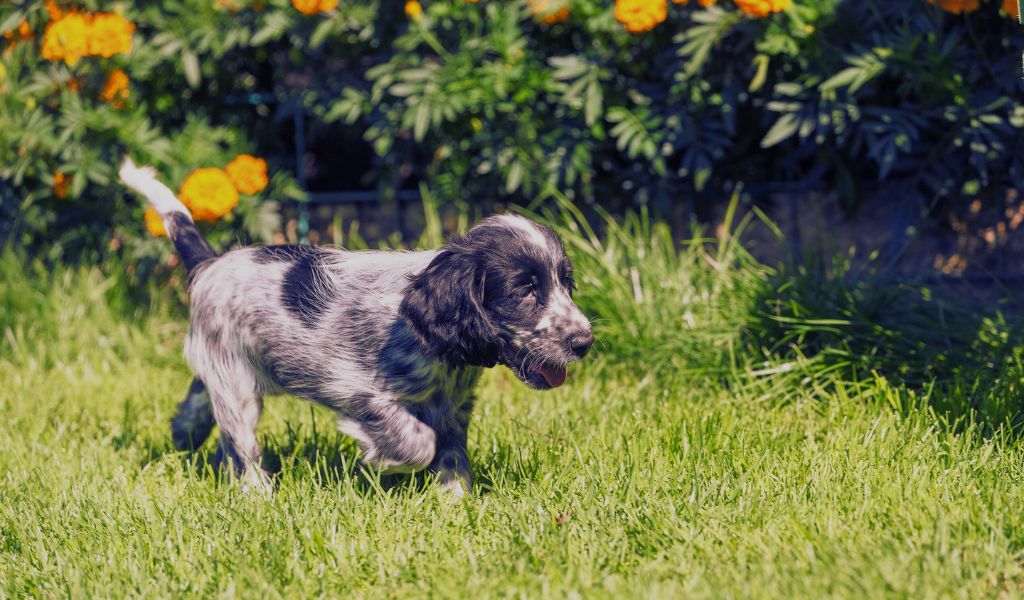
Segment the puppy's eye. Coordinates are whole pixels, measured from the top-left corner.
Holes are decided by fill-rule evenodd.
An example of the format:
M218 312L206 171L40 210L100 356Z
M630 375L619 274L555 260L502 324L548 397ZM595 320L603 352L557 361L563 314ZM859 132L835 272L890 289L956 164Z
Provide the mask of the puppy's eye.
M536 276L532 276L520 286L518 290L521 296L525 298L532 295L536 295L539 283L539 281Z

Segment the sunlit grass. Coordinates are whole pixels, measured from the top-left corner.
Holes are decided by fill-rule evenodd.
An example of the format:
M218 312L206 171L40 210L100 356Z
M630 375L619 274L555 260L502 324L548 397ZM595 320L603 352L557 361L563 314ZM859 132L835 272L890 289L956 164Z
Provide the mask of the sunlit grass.
M172 451L167 424L190 379L179 353L184 319L168 300L139 309L113 267L46 270L8 252L0 264L0 596L195 596L563 597L577 591L587 597L977 597L1021 594L1024 539L1024 453L1013 432L1020 375L1015 322L1006 315L846 272L777 271L756 263L734 238L677 245L666 228L638 217L604 223L597 235L570 213L548 215L558 225L577 266L580 303L594 319L601 343L563 388L545 394L527 390L501 369L487 373L469 442L479 482L476 493L461 504L449 504L422 478L376 478L360 470L354 444L335 433L330 414L289 398L269 398L259 435L279 488L271 499L250 497L210 473L206 451L192 455Z

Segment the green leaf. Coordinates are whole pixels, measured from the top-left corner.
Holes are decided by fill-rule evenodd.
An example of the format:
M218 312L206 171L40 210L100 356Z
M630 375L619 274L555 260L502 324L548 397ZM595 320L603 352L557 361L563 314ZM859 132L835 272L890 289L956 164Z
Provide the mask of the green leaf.
M766 81L770 59L771 58L764 54L758 54L753 61L757 68L754 76L749 84L748 91L755 92L761 89Z
M603 101L603 91L599 81L595 77L587 84L586 101L584 107L584 117L585 123L589 126L595 125L601 113Z
M335 32L334 21L327 19L325 19L318 24L310 38L309 45L313 48L319 48L328 38L331 34Z
M549 64L555 69L552 75L556 80L565 81L577 79L587 73L590 67L589 63L585 60L578 56L570 55L572 56L553 57L549 59Z
M193 88L197 88L201 80L201 73L198 58L195 53L185 48L182 52L182 64L187 83Z
M761 145L762 148L769 148L778 144L792 137L797 131L800 126L801 122L794 113L788 113L781 116L770 129L762 140Z
M427 132L430 120L430 108L427 103L421 101L416 107L415 112L413 133L415 141L422 141Z
M509 194L515 192L521 185L525 172L525 168L522 162L517 160L511 165L506 178L506 190Z

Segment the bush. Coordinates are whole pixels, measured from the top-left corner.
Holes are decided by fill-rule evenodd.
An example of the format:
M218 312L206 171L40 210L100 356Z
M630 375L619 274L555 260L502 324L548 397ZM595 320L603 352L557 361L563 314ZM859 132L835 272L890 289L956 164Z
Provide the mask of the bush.
M112 184L116 164L125 152L156 165L175 186L197 167L223 167L240 151L268 157L276 168L268 192L243 200L232 222L218 221L219 241L267 237L277 210L261 198L296 199L303 195L285 173L293 162L290 119L298 112L309 116L308 134L346 162L362 153L360 135L376 157L363 183L386 190L423 178L440 199L528 203L556 188L577 202L609 206L648 204L659 210L692 199L724 197L739 181L804 181L835 188L852 210L872 182L899 181L902 201L927 209L938 201L1002 190L1024 179L1022 84L1016 49L1024 45L1024 29L1003 13L1003 3L909 0L878 2L829 0L648 1L544 0L513 2L450 0L395 2L312 0L165 0L101 4L135 26L130 52L47 60L46 29L55 23L47 8L70 11L70 5L36 1L8 2L0 9L0 28L5 34L0 122L0 177L7 184L1 200L6 234L62 252L116 239L144 254L161 247L144 238L139 203ZM77 10L96 13L102 5L95 0L76 3ZM120 69L127 77L127 96L111 77Z

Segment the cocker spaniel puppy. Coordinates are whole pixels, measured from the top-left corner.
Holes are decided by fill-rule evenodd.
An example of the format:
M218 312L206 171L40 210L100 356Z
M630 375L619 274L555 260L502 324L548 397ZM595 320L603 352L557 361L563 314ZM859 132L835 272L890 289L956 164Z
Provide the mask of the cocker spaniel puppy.
M172 423L174 444L180 449L195 448L207 438L215 421L221 427L217 464L229 465L247 486L269 489L269 478L260 466L260 447L255 436L264 394L285 391L335 410L339 429L359 442L364 463L388 471L432 470L444 487L459 495L470 489L472 476L466 445L475 385L483 368L502 364L533 389L550 389L564 384L568 364L584 356L594 341L589 321L573 302L573 268L559 239L549 228L514 214L490 217L436 251L344 251L338 249L291 245L242 248L218 256L195 227L188 211L149 167L138 168L127 158L119 171L122 182L145 197L158 213L189 274L190 322L184 353L196 376Z

